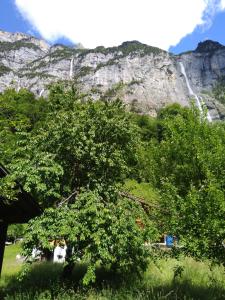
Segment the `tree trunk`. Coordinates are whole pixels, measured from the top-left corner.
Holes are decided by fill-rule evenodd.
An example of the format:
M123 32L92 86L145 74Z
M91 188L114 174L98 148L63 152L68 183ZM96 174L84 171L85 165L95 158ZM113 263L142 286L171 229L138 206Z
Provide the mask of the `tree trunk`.
M7 233L8 224L3 222L1 223L0 221L0 277L1 275L2 267L4 254L5 246L6 239Z

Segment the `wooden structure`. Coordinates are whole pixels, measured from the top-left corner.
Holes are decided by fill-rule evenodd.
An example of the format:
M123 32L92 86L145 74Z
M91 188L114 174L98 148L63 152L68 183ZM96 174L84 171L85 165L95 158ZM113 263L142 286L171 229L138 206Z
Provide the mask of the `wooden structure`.
M15 223L26 223L32 218L36 217L42 213L42 211L40 207L37 203L31 196L31 195L24 191L21 185L17 182L17 189L19 189L17 200L8 201L4 201L4 199L0 194L0 276L1 274L2 267L5 245L8 225ZM0 164L0 179L4 177L8 174L7 170Z

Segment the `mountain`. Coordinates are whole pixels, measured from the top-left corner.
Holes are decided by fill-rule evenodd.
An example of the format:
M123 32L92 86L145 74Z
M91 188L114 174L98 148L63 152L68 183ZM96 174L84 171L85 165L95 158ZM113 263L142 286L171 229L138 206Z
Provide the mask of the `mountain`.
M61 45L50 46L44 41L25 34L0 31L0 91L10 87L18 89L25 86L38 96L47 95L47 88L50 83L60 80L73 80L82 91L91 95L95 99L102 97L121 97L131 109L141 113L147 113L154 116L161 107L171 103L177 102L183 105L190 105L190 99L194 99L198 105L202 101L208 108L211 119L225 119L225 108L212 97L211 90L219 80L225 76L225 46L213 41L205 41L199 44L196 50L177 55L172 54L157 48L146 45L136 41L125 42L117 47L105 48L101 46L94 49L85 49L81 47L73 48Z

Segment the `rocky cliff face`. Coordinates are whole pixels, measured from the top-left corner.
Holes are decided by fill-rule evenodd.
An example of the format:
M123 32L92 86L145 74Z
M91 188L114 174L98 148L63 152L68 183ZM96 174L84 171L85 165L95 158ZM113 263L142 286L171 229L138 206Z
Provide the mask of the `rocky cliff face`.
M155 115L159 109L167 104L177 102L183 105L188 105L195 94L203 99L213 119L224 118L224 107L215 102L209 93L218 80L225 75L225 47L216 42L208 41L201 43L195 51L175 56L159 49L142 44L136 41L124 43L118 47L109 48L99 47L91 50L85 49L71 48L61 45L49 46L46 42L24 34L14 34L0 31L0 92L9 87L19 89L24 86L34 92L37 96L46 95L48 84L61 80L71 80L76 82L80 89L96 99L100 97L121 97L135 111ZM181 62L186 70L186 79L181 70ZM192 90L193 94L188 87L187 80Z
M219 80L225 76L225 47L217 42L209 41L204 42L200 43L195 51L183 54L178 57L184 64L185 68L190 84L195 92L197 94L203 99L211 114L214 120L215 119L219 118L224 119L224 109L221 104L216 102L210 95L211 90L216 84Z

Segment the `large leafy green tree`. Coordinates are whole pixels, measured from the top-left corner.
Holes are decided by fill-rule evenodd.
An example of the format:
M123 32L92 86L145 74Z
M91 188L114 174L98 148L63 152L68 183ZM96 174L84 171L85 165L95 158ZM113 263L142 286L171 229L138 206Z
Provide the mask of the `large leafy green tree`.
M118 182L122 182L129 173L131 165L135 163L136 147L138 140L138 134L129 114L125 110L123 104L119 101L109 102L84 100L84 97L72 89L68 89L64 90L61 85L53 86L50 93L46 117L44 121L36 128L29 132L18 132L18 148L14 153L13 162L10 166L14 174L21 182L28 191L31 191L38 195L39 199L43 198L44 206L52 205L52 201L61 200L68 197L73 194L77 194L81 188L96 189L100 192L106 192Z
M64 239L75 249L70 262L71 264L79 258L88 263L89 267L84 278L85 285L95 280L95 270L99 265L122 272L133 270L137 272L145 268L148 250L143 243L154 238L156 231L142 207L120 197L117 191L136 161L136 147L139 141L137 129L121 101L92 101L85 98L72 87L67 87L57 84L51 88L47 104L45 117L30 131L21 129L16 132L17 142L17 148L12 155L12 161L8 165L12 173L10 180L17 178L23 185L25 190L33 193L46 209L43 215L30 223L24 245L25 253L29 254L33 246L39 246L43 248L50 248L49 239ZM139 219L139 225L135 222Z
M102 196L96 191L84 191L77 196L76 201L68 205L64 205L56 209L47 209L41 217L30 222L24 244L25 254L30 256L32 247L35 245L42 248L52 250L49 239L64 239L69 246L73 249L72 256L69 258L67 268L71 273L71 267L76 261L80 261L88 265L87 271L83 279L83 284L86 285L96 280L95 271L99 266L126 277L127 272L140 275L146 269L149 257L149 252L145 242L155 238L156 234L155 226L149 219L143 209L137 204L127 199L121 198L114 194L107 196ZM137 220L141 220L141 228Z
M208 257L224 261L224 250L223 243L225 236L225 226L224 222L225 206L225 155L225 137L224 124L211 124L199 114L198 110L194 106L190 109L175 107L173 106L162 111L159 117L159 127L160 133L158 141L152 140L146 145L146 149L143 155L142 165L143 169L142 173L144 177L160 190L161 198L161 207L159 221L160 228L166 232L170 232L179 236L185 245L188 252L198 257Z

